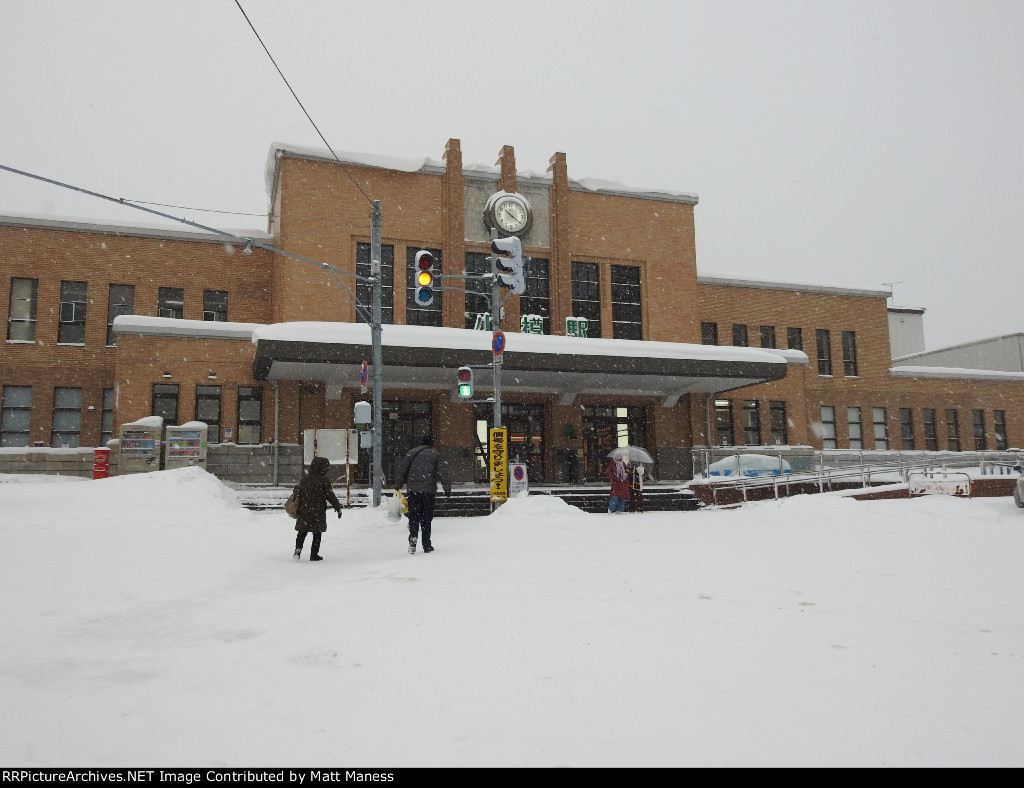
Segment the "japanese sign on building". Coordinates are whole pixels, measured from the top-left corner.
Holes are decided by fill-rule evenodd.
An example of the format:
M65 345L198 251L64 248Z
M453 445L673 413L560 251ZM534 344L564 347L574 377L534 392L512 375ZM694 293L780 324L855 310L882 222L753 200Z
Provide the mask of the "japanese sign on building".
M543 316L534 314L521 315L520 322L520 333L543 334Z
M588 319L581 317L566 317L566 335L581 338L587 338L588 323Z
M507 428L491 428L489 435L490 459L490 480L491 484L490 493L491 501L505 501L508 496L507 460Z
M477 313L475 317L474 330L482 330L491 331L491 317L490 313Z

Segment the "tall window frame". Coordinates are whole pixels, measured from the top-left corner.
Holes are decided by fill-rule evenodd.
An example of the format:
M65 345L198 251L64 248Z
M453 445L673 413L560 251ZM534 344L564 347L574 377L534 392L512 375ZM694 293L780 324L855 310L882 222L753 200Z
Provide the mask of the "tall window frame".
M610 275L612 318L612 337L618 339L643 340L640 267L635 265L611 265Z
M32 386L3 385L0 395L0 447L23 447L28 445L30 433L32 402Z
M889 449L889 436L886 407L872 407L872 422L874 437L874 449L884 451Z
M548 336L551 332L550 270L549 260L545 258L526 258L524 262L525 292L520 298L520 316L531 316L540 317L542 333Z
M831 345L830 332L828 329L816 329L815 334L817 354L817 367L819 376L833 376Z
M394 324L394 246L390 244L381 244L381 324ZM372 286L368 280L372 275L371 256L371 243L356 242L356 275L361 278L356 280L356 301L369 315L372 310ZM361 323L367 322L357 309L354 322Z
M776 348L776 330L774 326L766 325L759 326L760 347L772 349Z
M474 252L465 252L465 275L472 277L465 280L465 321L464 325L465 329L484 328L489 327L490 308L489 299L491 284L487 278L477 278L491 274L490 255L486 253Z
M777 446L788 445L788 421L785 401L769 401L769 419L771 438L772 444Z
M596 263L580 261L572 261L571 266L571 280L573 317L581 317L587 319L587 337L599 339L602 335L600 287L600 266Z
M947 437L947 444L948 450L958 452L962 449L961 445L958 413L956 409L946 409L945 413L945 417Z
M901 443L901 450L916 450L916 439L913 421L913 410L910 408L900 408L899 412Z
M732 400L714 400L715 425L716 429L717 445L722 446L735 446L733 406Z
M182 319L184 314L184 289L175 287L158 287L157 317L176 319Z
M801 327L787 327L787 345L788 349L803 351L803 332Z
M858 377L858 366L856 342L856 335L854 331L841 331L841 339L843 358L843 368L845 377Z
M61 286L59 316L57 343L63 345L84 345L88 300L88 282L63 280Z
M34 343L36 339L36 321L38 301L38 278L11 277L6 338L8 342L17 343Z
M847 420L849 448L853 450L863 450L863 435L862 412L860 407L852 406L854 407L847 407Z
M713 322L701 322L701 341L703 345L716 346L718 345L718 324Z
M743 400L742 405L744 436L744 444L748 446L757 446L762 445L761 432L761 425L760 404L758 400L755 399L751 400Z
M152 386L152 415L162 417L164 425L178 425L179 395L179 384L155 383Z
M117 316L134 314L135 290L135 285L112 284L108 285L108 299L106 347L116 347L116 334L114 330L114 321Z
M256 386L239 386L237 396L238 411L237 424L237 444L260 444L262 439L263 405L263 388Z
M749 346L749 339L748 326L745 324L733 324L732 329L732 342L733 346L741 347L745 347Z
M1007 449L1009 444L1007 435L1006 420L1006 410L993 410L993 427L995 435L996 450L1002 451Z
M938 450L936 411L934 408L922 408L922 419L923 435L925 450L934 451Z
M833 449L837 448L836 428L836 410L834 406L821 406L820 411L822 449Z
M987 451L987 439L985 419L985 411L982 409L972 409L972 421L974 444L975 451Z
M212 444L220 443L220 438L222 407L222 387L218 385L197 385L195 396L195 420L207 424L207 441Z
M213 322L228 322L228 313L229 295L228 291L218 290L203 290L203 320Z
M53 391L53 401L50 446L57 447L78 448L80 445L83 395L81 387L55 387Z
M113 429L115 406L115 388L104 388L102 392L101 411L101 423L100 446L105 446L108 441L112 440L114 436Z

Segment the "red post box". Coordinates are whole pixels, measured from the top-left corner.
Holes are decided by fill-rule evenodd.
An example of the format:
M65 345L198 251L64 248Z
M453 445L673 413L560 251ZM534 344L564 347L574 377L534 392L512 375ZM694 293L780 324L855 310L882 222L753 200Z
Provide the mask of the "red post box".
M92 478L95 479L107 478L109 475L109 469L110 449L106 448L94 448L94 461Z

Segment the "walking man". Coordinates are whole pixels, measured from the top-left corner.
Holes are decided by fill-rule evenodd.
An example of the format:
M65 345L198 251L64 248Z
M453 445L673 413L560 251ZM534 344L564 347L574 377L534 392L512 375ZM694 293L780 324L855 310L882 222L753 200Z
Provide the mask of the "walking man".
M396 493L404 485L407 489L409 532L409 554L415 554L418 536L422 534L423 551L428 554L434 550L431 540L431 527L435 504L438 481L443 485L446 496L451 496L451 480L446 462L433 447L433 436L428 434L422 437L420 445L410 450L399 465L395 482Z

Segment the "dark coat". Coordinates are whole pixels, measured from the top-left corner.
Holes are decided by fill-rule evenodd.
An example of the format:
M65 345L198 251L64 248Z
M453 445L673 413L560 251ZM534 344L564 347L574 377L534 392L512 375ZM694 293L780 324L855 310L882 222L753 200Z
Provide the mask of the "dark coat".
M612 459L605 470L605 474L610 479L611 483L610 496L628 499L630 496L628 480L628 472L625 479L618 479L615 473L616 460ZM624 462L621 466L625 469Z
M328 505L340 513L341 509L340 502L333 490L327 474L330 467L329 460L323 457L314 457L309 470L296 487L299 497L298 513L294 530L321 533L327 531L326 512Z
M442 484L446 495L450 495L452 484L447 465L439 453L430 445L421 445L410 450L399 464L394 485L396 490L405 485L409 492L420 492L436 494L438 481Z

